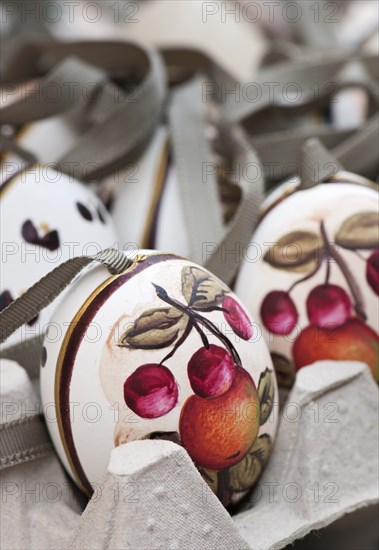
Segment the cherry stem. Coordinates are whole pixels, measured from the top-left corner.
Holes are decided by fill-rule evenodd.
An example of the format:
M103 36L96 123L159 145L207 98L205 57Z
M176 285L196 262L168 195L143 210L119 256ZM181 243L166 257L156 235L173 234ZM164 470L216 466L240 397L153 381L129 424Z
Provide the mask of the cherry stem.
M230 341L213 323L204 317L196 313L192 312L192 314L198 321L201 324L206 328L223 343L230 353L234 361L238 366L242 366L242 363L239 354Z
M321 254L313 270L308 273L307 275L293 283L288 290L288 294L299 284L311 278L317 273L320 268L322 261L325 256L325 254Z
M174 355L177 350L184 342L189 335L193 327L193 323L189 320L185 330L174 346L170 353L165 356L160 363L160 365L162 365L169 359ZM209 347L209 342L208 345Z
M195 329L198 333L199 334L203 344L206 349L209 349L209 342L207 337L204 332L205 331L202 331L196 322L192 322L193 325Z
M220 311L222 312L229 313L229 310L226 309L222 307L215 306L211 306L207 308L202 308L201 311L206 312Z
M329 240L328 236L326 232L323 220L320 225L322 235L328 256L335 261L346 280L354 300L354 308L358 316L359 316L365 321L367 318L364 308L364 301L359 287L345 260Z
M326 286L329 282L331 268L330 263L330 257L328 254L326 257L326 264L327 262L326 271L325 280L325 284Z
M201 337L204 347L209 348L209 343L204 331L200 329L199 324L203 325L206 328L223 343L230 353L237 366L243 366L238 352L228 338L218 329L216 325L198 313L196 313L188 306L184 305L170 297L165 289L153 283L158 297L163 301L174 307L189 317L190 321L189 326L195 328ZM190 331L187 325L187 328L179 340L170 354L164 358L161 364L175 353L178 348L189 335Z
M357 250L355 249L354 251L357 256L363 261L366 262L366 258Z

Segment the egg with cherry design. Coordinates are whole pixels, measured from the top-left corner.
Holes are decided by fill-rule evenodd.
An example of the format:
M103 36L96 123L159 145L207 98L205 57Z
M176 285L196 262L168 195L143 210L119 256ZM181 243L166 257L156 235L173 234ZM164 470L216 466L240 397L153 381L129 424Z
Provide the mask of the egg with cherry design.
M276 429L277 386L269 353L262 339L233 338L234 332L225 319L225 299L230 297L243 320L253 327L253 321L241 303L228 287L206 270L189 261L173 255L147 252L139 252L131 265L123 274L110 277L103 266L96 267L73 283L74 297L60 303L52 320L53 326L64 327L59 341L48 334L44 342L44 366L41 370L41 390L43 402L47 403L55 395L57 422L46 421L53 440L63 462L71 475L82 489L90 495L93 483L100 481L106 469L110 453L114 446L136 439L162 437L183 444L206 481L222 478L232 465L237 472L233 479L238 479L239 463L261 437L272 446ZM225 505L240 498L257 479L245 480L243 488L230 490L224 482L210 485ZM87 413L74 416L73 404ZM89 403L96 422L89 421Z
M261 251L261 259L254 263L244 263L236 282L236 293L247 305L251 314L257 319L280 375L280 385L288 390L293 382L297 370L318 360L360 360L367 363L376 379L378 359L379 305L376 297L379 290L379 216L377 207L378 193L373 183L345 173L338 182L333 181L295 192L284 185L282 198L275 191L275 200L267 199L260 222L252 239L253 245Z
M90 189L71 177L41 164L37 164L17 173L4 181L0 189L0 201L1 205L0 230L4 245L1 266L1 292L8 291L14 300L56 266L74 256L99 253L102 249L115 245L118 239L110 217L106 217L107 223L100 222L96 209L105 210L104 205ZM6 345L14 345L40 335L46 328L55 306L52 305L43 310L32 325L33 330L24 325L11 336ZM78 209L78 203L84 208L93 210L93 221L86 220Z

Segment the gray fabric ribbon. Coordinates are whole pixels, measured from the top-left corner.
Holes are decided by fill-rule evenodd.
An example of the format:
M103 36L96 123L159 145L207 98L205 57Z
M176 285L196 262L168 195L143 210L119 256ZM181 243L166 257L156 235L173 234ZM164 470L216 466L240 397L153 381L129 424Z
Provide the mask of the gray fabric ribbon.
M2 85L9 85L35 77L43 63L52 65L53 69L35 85L35 94L24 93L21 98L2 108L1 115L3 124L22 124L61 113L73 108L77 114L73 119L81 133L80 141L57 162L57 168L85 182L104 178L133 159L147 143L156 127L161 114L166 93L166 76L162 60L156 52L131 44L119 42L83 42L59 43L51 42L23 44L10 60L4 72ZM145 73L141 82L129 93L110 79L123 77L137 68ZM58 89L60 93L55 101L50 101L48 91L50 87ZM83 132L83 120L87 127ZM87 93L90 84L92 93Z
M227 128L223 139L227 147L228 157L233 159L235 169L239 174L235 182L240 188L242 194L238 209L231 221L226 227L223 222L218 187L210 146L206 137L206 105L202 97L203 81L198 77L183 86L174 94L169 111L169 120L173 141L173 152L177 169L178 184L180 188L181 200L188 232L191 258L206 267L226 283L231 283L242 260L244 248L248 245L259 216L259 208L263 198L264 183L262 166L255 152L236 128L232 136Z
M41 310L52 302L84 267L95 261L104 264L112 274L121 273L131 265L131 260L124 254L114 249L109 248L93 256L79 256L68 260L57 267L42 278L0 313L0 343L2 343L17 329L37 315Z
M308 138L315 137L319 138L327 149L332 149L336 157L343 156L342 161L349 170L373 178L377 166L378 124L377 112L379 101L378 85L377 81L378 73L376 56L368 55L358 55L350 61L339 53L330 55L315 53L310 58L294 61L286 61L263 68L254 82L244 85L245 93L235 100L230 99L225 103L224 116L227 124L240 123L247 130L249 141L260 157L264 167L266 177L271 183L283 180L296 165L301 146ZM358 86L365 89L369 98L369 118L359 129L353 128L341 129L329 125L296 123L296 118L307 116L313 109L326 107L335 93L352 86ZM283 92L292 84L302 93L297 102L283 104Z
M132 264L131 260L124 254L114 249L107 249L94 256L84 256L71 259L61 264L41 279L21 296L0 313L0 341L2 342L18 328L33 317L45 307L52 302L82 269L94 261L104 264L112 274L122 273ZM13 422L0 425L0 469L25 462L48 454L52 449L46 429L40 416L35 414ZM38 369L43 336L4 349L0 353L0 357L15 360L20 364L25 367L30 377L35 376Z
M202 79L196 78L188 84L183 86L173 94L169 110L169 123L172 136L173 151L186 225L189 237L190 255L193 260L201 264L203 263L203 246L205 242L218 243L223 235L223 224L216 176L214 172L210 146L205 134L206 128L206 105L202 100ZM207 167L211 168L209 173Z
M32 415L8 423L0 424L0 470L13 466L27 462L31 460L45 456L52 451L52 446L44 423L40 415Z

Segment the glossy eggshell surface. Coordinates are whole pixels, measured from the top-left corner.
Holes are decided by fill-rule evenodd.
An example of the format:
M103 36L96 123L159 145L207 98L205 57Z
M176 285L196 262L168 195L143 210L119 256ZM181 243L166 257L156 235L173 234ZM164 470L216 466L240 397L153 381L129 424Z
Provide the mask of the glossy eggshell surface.
M168 250L174 253L186 256L190 255L189 240L176 172L175 164L169 156L168 137L168 129L161 125L156 131L149 145L137 164L127 168L118 175L118 184L115 189L111 210L112 216L121 240L123 249L140 248L150 247L159 250ZM113 175L108 181L114 179Z
M373 188L351 183L327 183L308 190L298 191L284 199L267 213L259 224L248 249L235 288L236 292L258 323L280 372L279 385L288 385L296 370L321 359L356 360L367 362L375 378L378 379L378 322L379 316L377 251L379 247L378 192Z
M90 493L92 485L100 481L105 471L112 448L135 439L148 438L166 438L184 445L205 479L224 503L238 500L248 488L254 484L269 456L275 435L277 420L277 386L269 353L262 338L256 338L255 325L233 293L213 275L188 260L171 255L157 253L144 256L123 274L109 277L102 266L92 269L72 286L68 298L60 304L52 318L52 327L60 327L59 339L56 330L47 335L44 344L44 365L41 371L41 392L44 405L55 403L57 407L57 423L47 415L48 426L57 451L69 472L83 490Z
M117 243L117 235L109 215L104 206L91 190L69 176L42 165L37 165L21 173L2 185L0 189L2 254L0 295L3 308L20 295L43 276L61 263L73 257L84 254L94 254ZM49 319L54 306L49 306L32 322L22 327L11 336L6 344L16 344L21 340L41 333Z
M66 116L59 115L46 118L23 126L14 138L15 143L26 152L30 153L42 164L54 163L64 156L69 150L73 148L80 138L78 134L73 125ZM2 183L6 180L8 176L25 167L25 161L15 153L8 152L2 155L0 166L0 182ZM30 89L33 89L33 84L30 83Z

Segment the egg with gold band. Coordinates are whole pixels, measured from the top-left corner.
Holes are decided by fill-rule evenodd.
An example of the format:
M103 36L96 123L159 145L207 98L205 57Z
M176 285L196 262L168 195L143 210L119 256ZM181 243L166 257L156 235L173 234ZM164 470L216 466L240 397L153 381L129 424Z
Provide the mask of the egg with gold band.
M347 172L338 172L335 176L308 189L302 189L299 180L287 182L269 195L263 205L261 218L250 244L249 257L245 258L237 280L235 290L259 324L261 332L269 346L277 372L279 386L291 387L297 370L322 359L365 361L378 381L379 312L378 308L379 248L378 185L364 178Z
M274 441L277 421L277 385L269 353L264 341L255 333L255 324L243 305L228 287L208 271L189 260L170 254L146 251L134 256L132 265L123 273L111 277L103 266L95 266L72 284L68 298L58 306L51 320L51 327L44 340L41 374L41 395L44 404L55 403L57 419L47 418L47 425L61 460L78 485L89 495L105 473L112 448L136 439L169 439L185 447L204 478L225 505L238 500L253 486L266 464Z

